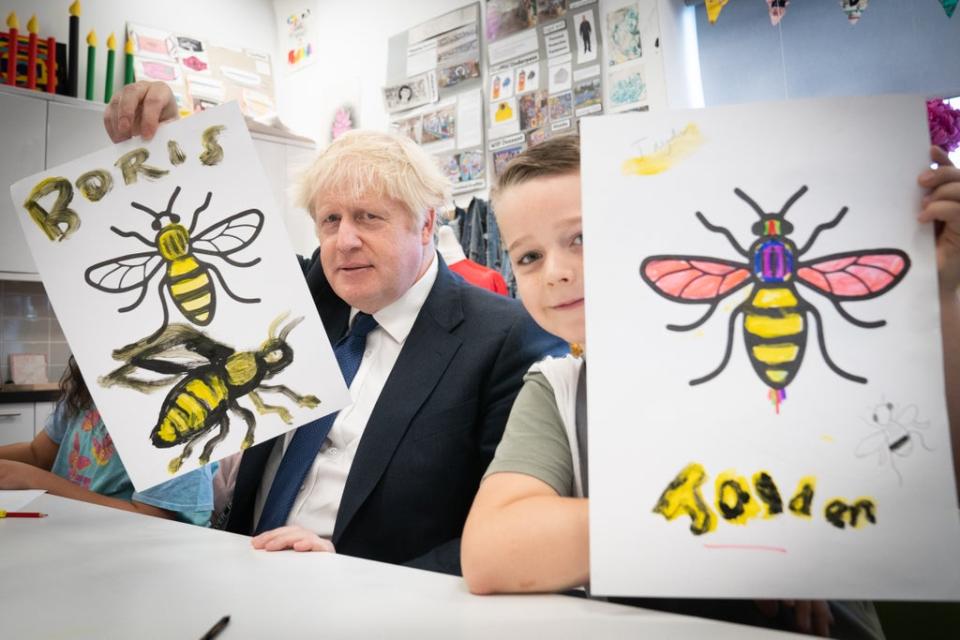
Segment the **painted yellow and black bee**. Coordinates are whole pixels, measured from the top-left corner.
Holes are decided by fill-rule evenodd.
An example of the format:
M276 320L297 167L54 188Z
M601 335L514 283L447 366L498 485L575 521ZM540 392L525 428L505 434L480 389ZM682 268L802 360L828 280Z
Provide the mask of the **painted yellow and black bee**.
M98 380L105 387L118 385L149 393L174 383L161 406L158 418L150 433L151 442L157 448L169 448L185 443L182 453L168 463L168 471L175 473L190 455L195 445L218 425L219 432L205 443L199 459L201 464L207 463L215 446L224 440L229 432L229 410L244 420L247 430L241 446L246 448L253 444L256 421L253 412L237 403L240 398L248 396L259 414L277 413L287 425L293 421L287 408L266 404L260 396L261 392L281 393L301 406L313 408L321 403L315 396L297 394L285 385L269 385L262 383L285 369L293 362L294 352L287 339L291 331L303 318L296 318L276 333L288 314L282 314L270 325L267 339L256 349L240 352L215 340L189 325L177 323L170 324L156 338L148 338L114 352L113 357L126 363Z
M230 255L250 246L262 230L265 215L258 209L248 209L230 216L194 235L199 216L210 204L212 193L208 192L204 201L194 212L189 228L180 224L180 216L172 211L181 188L177 185L164 211L157 212L135 201L130 205L153 216L152 228L156 233L153 241L134 231L122 231L112 225L111 230L121 237L132 237L151 247L150 251L124 255L95 264L86 270L84 276L90 286L109 293L122 293L140 289L140 294L134 302L118 310L123 313L133 310L143 302L151 280L165 265L165 272L159 282L159 295L163 312L163 322L153 336L159 336L168 324L169 314L164 292L165 288L179 312L192 323L201 326L208 326L216 313L217 291L212 278L216 276L224 292L240 303L259 303L260 298L243 298L231 291L219 269L215 265L199 260L196 255L214 256L235 267L251 267L261 261L259 257L246 262L235 261Z

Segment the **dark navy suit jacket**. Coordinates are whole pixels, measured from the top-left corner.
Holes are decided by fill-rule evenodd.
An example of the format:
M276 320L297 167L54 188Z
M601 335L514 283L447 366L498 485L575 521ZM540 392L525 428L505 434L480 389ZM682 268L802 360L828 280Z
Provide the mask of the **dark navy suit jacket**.
M463 525L482 476L500 440L512 404L528 367L545 355L565 353L566 344L539 329L518 301L471 286L447 268L438 254L438 275L367 423L347 479L332 539L338 553L460 575L460 541ZM244 453L238 474L227 530L248 535L254 530L254 501L275 439L253 446ZM347 331L350 307L333 292L322 271L317 250L309 261L301 259L307 281L332 344Z

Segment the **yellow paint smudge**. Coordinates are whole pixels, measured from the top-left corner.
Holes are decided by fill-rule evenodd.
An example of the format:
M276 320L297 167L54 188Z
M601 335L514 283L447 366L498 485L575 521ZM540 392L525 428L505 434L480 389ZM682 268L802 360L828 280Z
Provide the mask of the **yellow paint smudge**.
M696 124L690 123L679 133L673 136L664 146L650 154L630 158L623 163L622 168L623 175L637 175L646 176L659 174L671 168L678 162L693 153L703 142L703 138Z

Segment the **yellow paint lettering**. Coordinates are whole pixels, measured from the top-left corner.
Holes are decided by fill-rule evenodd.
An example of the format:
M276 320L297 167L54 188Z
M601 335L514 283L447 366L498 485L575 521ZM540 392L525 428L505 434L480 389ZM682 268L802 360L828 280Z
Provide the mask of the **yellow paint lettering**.
M815 479L811 476L807 476L800 479L797 490L789 503L789 510L796 515L810 518L813 498L815 491Z
M863 527L867 523L876 525L876 504L871 498L860 498L851 504L846 503L843 499L837 498L828 502L824 511L825 517L828 522L839 529L843 529L847 526L856 529Z
M222 161L224 156L224 150L217 140L218 135L226 128L222 125L216 125L206 128L201 137L204 150L199 156L200 160L204 165L213 166Z
M715 483L717 509L724 519L733 524L743 525L760 512L756 501L752 497L749 490L749 485L743 477L737 475L732 471L726 471L719 474Z
M144 148L137 148L125 154L118 159L115 164L121 171L125 184L129 185L137 182L138 174L142 174L147 178L153 180L167 174L168 170L161 169L146 164L149 154L148 150Z
M36 225L40 228L51 241L61 241L66 239L80 227L80 218L69 206L73 196L73 188L69 180L62 177L50 177L43 180L34 187L23 205ZM51 211L46 210L38 201L54 192L58 192Z
M684 468L670 483L660 497L652 512L662 514L669 522L680 515L688 515L691 519L690 531L696 535L701 535L713 530L716 526L716 517L701 495L700 488L706 479L706 474L701 464L691 463Z
M781 496L777 487L771 475L764 471L760 471L753 475L753 484L758 497L764 504L766 508L763 517L770 518L783 512L783 504Z
M112 189L113 183L113 179L109 172L101 169L95 169L90 171L86 172L76 179L75 184L82 196L91 202L96 202L100 200Z

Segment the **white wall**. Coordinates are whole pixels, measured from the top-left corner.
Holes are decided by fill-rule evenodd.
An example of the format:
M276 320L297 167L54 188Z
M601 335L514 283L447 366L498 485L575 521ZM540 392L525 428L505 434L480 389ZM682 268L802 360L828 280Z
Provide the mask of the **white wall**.
M155 0L151 1L93 0L81 0L79 63L79 96L84 97L86 73L86 36L92 28L97 34L96 77L96 99L102 102L105 80L107 38L112 31L117 39L117 57L114 77L116 91L123 83L123 46L125 42L125 26L127 21L210 39L220 44L242 47L268 52L275 57L276 41L271 0ZM10 11L15 11L19 20L21 33L27 33L27 22L34 13L39 23L40 37L54 36L58 42L67 43L69 34L69 7L73 0L6 0L0 8L0 18L5 22Z

